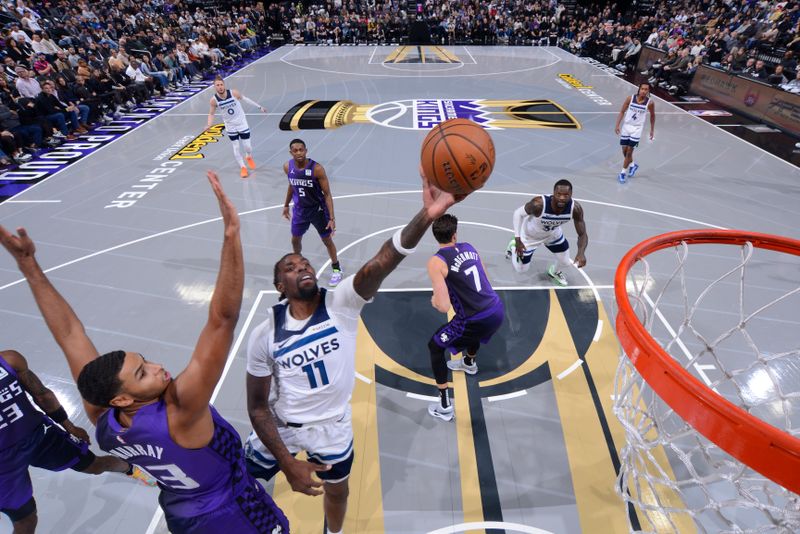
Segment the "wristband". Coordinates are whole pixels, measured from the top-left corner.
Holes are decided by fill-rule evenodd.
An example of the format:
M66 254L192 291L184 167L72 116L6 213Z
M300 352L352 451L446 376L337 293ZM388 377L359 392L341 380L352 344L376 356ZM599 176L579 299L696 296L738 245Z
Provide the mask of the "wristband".
M47 413L47 416L51 418L56 424L61 424L68 419L67 413L64 408L60 406L59 408L51 412Z
M401 244L401 235L403 228L397 230L397 232L393 235L392 239L392 243L397 252L402 255L407 256L415 252L416 248L408 249L404 248Z

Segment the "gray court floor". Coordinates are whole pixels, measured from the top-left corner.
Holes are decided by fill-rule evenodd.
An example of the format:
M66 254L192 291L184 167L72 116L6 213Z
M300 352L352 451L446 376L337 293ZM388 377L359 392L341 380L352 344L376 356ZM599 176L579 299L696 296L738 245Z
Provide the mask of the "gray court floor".
M613 451L623 440L609 413L611 381L619 352L611 327L616 311L611 290L617 262L632 245L664 231L723 226L798 237L799 169L657 98L656 137L637 148L638 175L623 186L616 182L622 159L613 125L623 100L636 90L630 84L556 48L449 47L444 51L409 50L420 62L397 62L397 47L284 47L229 77L226 83L269 109L266 115L248 110L258 170L242 181L226 138L202 148L203 159L185 160L152 189L132 188L166 161L159 156L171 146L199 135L205 126L210 89L0 206L0 222L7 227L25 226L37 243L39 261L76 310L101 352L121 348L138 351L175 373L184 367L204 322L218 264L221 233L216 202L205 180L205 169L216 169L241 214L247 279L237 342L214 402L245 437L249 431L244 396L244 340L275 299L271 284L272 264L290 248L288 223L280 215L287 184L282 169L292 137L305 139L310 157L325 165L335 199L339 256L345 271L351 273L372 256L394 227L405 224L421 206L417 168L420 143L428 131L418 127L426 100L457 100L474 107L487 100L551 100L570 112L581 129L500 127L490 130L498 152L495 170L487 186L452 209L461 221L458 237L477 246L491 279L518 318L545 310L545 318L533 324L510 322L505 338L485 351L495 355L530 336L539 336L521 354L516 385L501 386L508 369L495 368L497 385L466 381L453 386L470 396L471 427L434 421L424 413L433 387L404 375L424 374L428 365L426 338L441 320L430 308L425 263L436 247L431 236L384 283L385 290L365 312L365 352L356 356L361 379L353 396L362 448L355 465L346 532L598 532L591 525L608 525L606 532L623 532L624 510L613 494ZM69 471L56 474L33 469L41 532L88 533L163 533L156 492L114 476L90 477ZM530 274L516 275L503 256L513 210L564 176L574 183L574 196L584 207L589 239L586 268L566 274L573 289L553 291L545 273L551 254L540 249ZM79 425L89 427L66 367L12 261L0 254L1 346L20 350ZM281 131L278 124L285 113L305 100L350 101L360 106L353 123L334 129ZM280 504L291 510L296 532L322 532L320 500L293 497L278 478L274 486ZM770 292L797 286L797 263L788 262L780 269L766 269L759 283ZM330 273L324 248L314 234L307 234L303 248L325 282ZM789 346L798 319L783 315L780 341ZM603 424L611 426L611 444L592 442ZM592 404L585 379L591 371L601 405ZM706 306L723 314L728 301L722 296ZM393 323L391 314L413 326L414 337ZM129 207L113 207L119 198L136 199ZM2 517L0 532L10 532L10 523ZM697 280L708 277L699 261ZM565 229L574 251L575 231ZM579 357L588 371L574 371ZM147 191L138 197L124 196L128 191ZM581 91L561 76L580 81ZM476 457L477 472L464 462Z

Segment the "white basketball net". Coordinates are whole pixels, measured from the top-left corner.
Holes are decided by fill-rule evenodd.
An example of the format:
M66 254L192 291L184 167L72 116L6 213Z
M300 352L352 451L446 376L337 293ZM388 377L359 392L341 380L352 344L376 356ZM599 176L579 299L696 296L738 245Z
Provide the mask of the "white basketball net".
M800 312L800 266L794 256L754 248L750 243L740 246L682 244L642 258L628 273L627 291L637 316L647 330L674 359L721 396L765 422L798 437L800 433L800 328L791 329ZM621 469L616 489L628 507L634 507L639 524L631 523L631 532L774 533L800 533L800 497L754 471L711 442L681 418L650 388L627 357L622 355L616 374L614 411L625 429L627 442L620 452ZM771 283L763 277L777 272L773 259L781 255L784 263L781 280L789 288L778 292L765 287ZM703 272L702 279L696 273L698 268Z

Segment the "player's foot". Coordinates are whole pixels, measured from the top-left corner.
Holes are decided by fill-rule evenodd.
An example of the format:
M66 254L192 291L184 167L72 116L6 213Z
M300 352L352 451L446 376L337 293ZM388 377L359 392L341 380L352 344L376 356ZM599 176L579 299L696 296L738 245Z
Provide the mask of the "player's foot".
M553 280L557 285L564 287L568 285L568 283L562 271L556 271L555 265L551 265L548 269L547 273Z
M448 368L453 371L462 371L470 375L475 375L478 370L476 362L474 360L472 365L465 365L463 357L456 360L448 360L446 363Z
M618 176L618 179L619 183L624 184L628 181L627 180L626 172L620 172Z
M246 159L247 164L250 168L250 169L254 170L256 169L256 165L255 162L252 157L252 156L247 155L245 159Z
M432 416L439 419L446 421L451 421L454 416L454 409L452 404L446 408L442 408L440 401L435 403L431 403L428 407L428 413Z
M146 472L134 464L132 474L127 476L132 479L137 481L147 486L154 487L157 485L156 480Z
M244 166L242 166L240 170L240 177L243 178L247 178L249 174L247 168Z
M639 168L638 164L634 163L633 163L629 166L628 171L628 177L633 177L638 169Z
M513 254L516 247L516 239L512 238L509 242L505 251L505 258L509 260L511 259Z
M333 287L339 284L343 278L343 272L340 270L333 269L332 272L331 277L329 281L329 286Z

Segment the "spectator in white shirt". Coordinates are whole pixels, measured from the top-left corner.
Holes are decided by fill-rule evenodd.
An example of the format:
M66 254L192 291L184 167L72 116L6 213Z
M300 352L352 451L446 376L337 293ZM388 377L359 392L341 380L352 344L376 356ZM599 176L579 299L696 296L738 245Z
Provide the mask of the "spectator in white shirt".
M23 67L17 67L16 71L18 76L15 85L20 95L20 96L33 99L37 97L41 93L42 89L38 81L32 77L30 71Z

